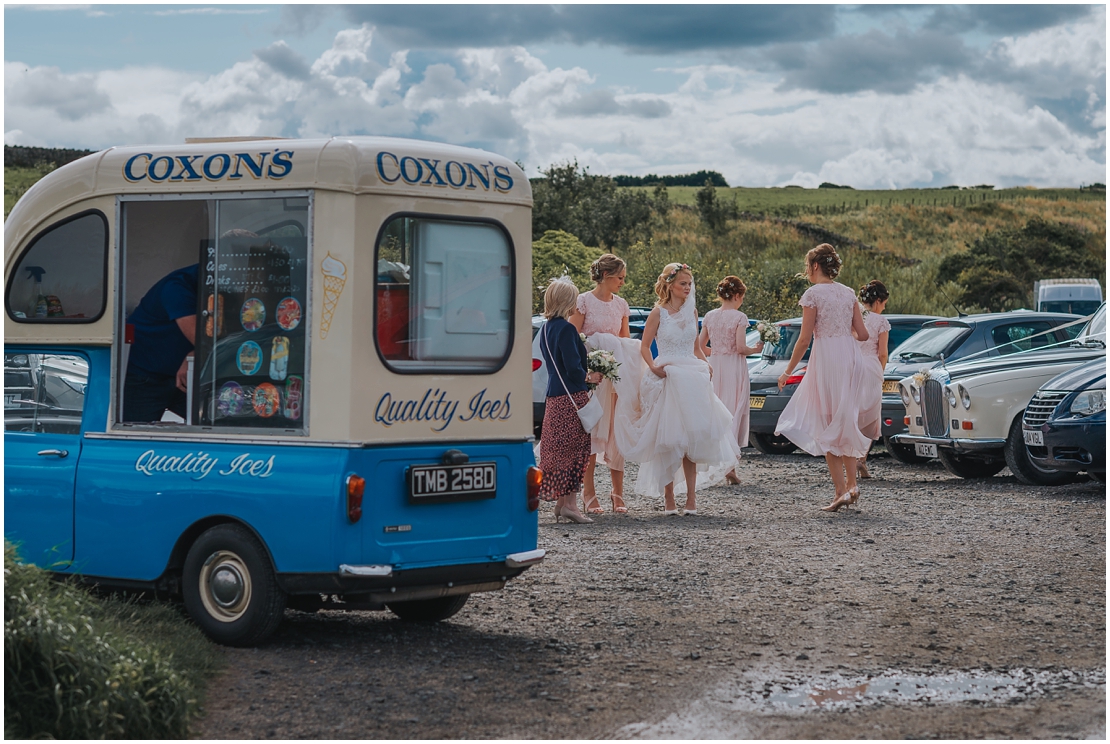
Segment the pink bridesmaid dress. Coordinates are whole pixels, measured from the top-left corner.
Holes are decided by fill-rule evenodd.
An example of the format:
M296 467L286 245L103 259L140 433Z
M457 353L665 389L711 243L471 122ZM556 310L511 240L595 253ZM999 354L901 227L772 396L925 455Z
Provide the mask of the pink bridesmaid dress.
M816 320L809 362L802 380L780 416L775 433L786 437L814 457L829 454L839 456L864 457L872 442L860 429L860 412L867 404L868 390L873 380L864 362L859 343L851 334L853 314L857 301L854 291L841 284L834 282L813 284L799 300L799 306L816 308Z
M865 404L860 414L859 427L863 434L873 441L881 438L882 389L884 370L878 356L878 344L880 333L889 332L891 327L889 321L879 313L869 312L863 317L869 336L866 341L858 342L863 358L866 378L863 387Z
M635 362L638 357L638 342L619 338L623 319L630 316L628 302L615 294L609 302L601 301L591 292L584 292L578 295L577 308L584 317L582 332L587 338L587 348L601 348L613 351L620 365L618 375L622 377L622 382L634 379ZM617 447L613 432L615 405L619 386L606 379L600 383L595 393L602 402L603 415L597 426L591 433L591 453L599 456L598 460L613 470L624 470L625 459ZM635 347L635 357L630 358L627 348L630 343Z
M745 357L738 352L736 345L736 333L738 328L748 329L748 318L742 311L725 308L716 308L705 315L703 324L708 334L712 352L708 359L713 371L712 387L715 394L733 415L732 432L739 447L748 447L749 429L750 381Z

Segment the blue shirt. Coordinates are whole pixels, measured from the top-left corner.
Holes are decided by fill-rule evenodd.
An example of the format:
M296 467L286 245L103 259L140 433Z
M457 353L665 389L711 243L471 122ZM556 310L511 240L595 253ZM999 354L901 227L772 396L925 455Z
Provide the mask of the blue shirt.
M564 318L554 318L545 323L539 332L546 337L540 340L540 349L548 368L549 378L547 392L547 397L555 397L587 390L585 379L588 371L586 363L586 349L580 338L577 329ZM553 365L557 365L558 373ZM561 382L558 374L562 375Z
M196 314L199 263L188 267L172 272L158 282L150 289L127 319L127 323L134 326L134 338L129 355L129 367L148 373L170 376L175 376L186 356L194 349L193 343L184 336L175 320Z

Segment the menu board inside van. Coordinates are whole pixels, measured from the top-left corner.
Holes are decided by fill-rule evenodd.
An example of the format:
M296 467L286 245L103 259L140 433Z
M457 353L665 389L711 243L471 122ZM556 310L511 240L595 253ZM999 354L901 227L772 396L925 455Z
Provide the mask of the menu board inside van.
M198 314L193 410L193 424L257 428L304 429L306 342L305 304L307 295L307 240L303 237L256 236L246 231L229 231L217 241L203 240Z

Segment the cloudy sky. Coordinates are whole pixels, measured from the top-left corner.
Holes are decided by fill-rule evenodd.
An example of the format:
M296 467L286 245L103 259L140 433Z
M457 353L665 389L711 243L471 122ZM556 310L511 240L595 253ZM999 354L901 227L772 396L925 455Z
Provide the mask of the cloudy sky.
M575 160L595 173L636 174L719 170L733 186L816 185L824 180L865 189L977 184L1063 186L1106 181L1106 14L1104 5L699 5L403 5L124 5L4 6L5 144L90 149L126 144L179 143L189 136L276 135L295 137L366 134L400 136L481 147L522 162L531 176L551 164Z

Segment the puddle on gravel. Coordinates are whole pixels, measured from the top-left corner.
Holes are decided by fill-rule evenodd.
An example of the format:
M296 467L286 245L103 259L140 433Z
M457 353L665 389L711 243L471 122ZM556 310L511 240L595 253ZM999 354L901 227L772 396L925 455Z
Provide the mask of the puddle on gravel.
M1053 672L1018 669L1005 672L968 671L939 674L911 674L889 673L862 678L829 677L793 684L788 680L764 683L762 689L732 690L736 698L745 698L757 708L780 710L815 710L882 702L891 704L952 703L1002 704L1019 701L1051 690L1105 685L1105 673ZM724 702L717 693L718 702Z
M631 724L617 731L615 738L699 739L704 738L751 738L753 732L749 727L752 717L771 714L805 715L822 711L844 710L872 705L927 706L950 704L993 706L1011 705L1049 693L1057 694L1079 689L1105 687L1105 670L1085 671L1044 671L1013 669L1005 671L968 670L927 673L892 671L878 675L852 676L833 674L810 676L749 671L708 692L678 712L660 721Z

